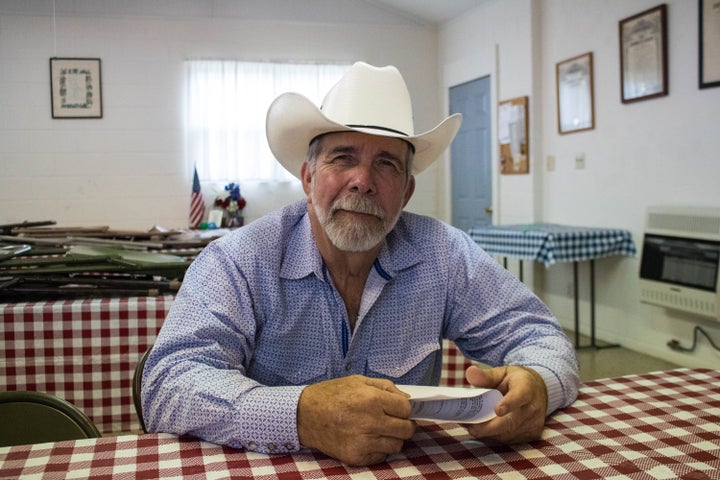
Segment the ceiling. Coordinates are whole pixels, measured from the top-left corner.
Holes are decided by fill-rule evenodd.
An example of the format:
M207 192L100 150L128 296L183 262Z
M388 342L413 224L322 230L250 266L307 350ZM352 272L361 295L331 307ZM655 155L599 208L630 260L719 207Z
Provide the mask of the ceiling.
M422 24L438 25L450 20L487 1L488 0L364 0L368 3L385 8L396 13L404 15Z
M205 2L167 0L156 0L152 2L141 0L128 1L98 0L52 0L52 9L48 10L48 0L0 0L0 12L25 14L30 13L46 14L55 11L56 6L58 14L85 15L130 15L134 14L161 15L201 15L208 12L203 11L203 4L215 7L214 0L209 0ZM418 25L425 26L438 26L490 0L362 0L362 2L375 8L403 18ZM262 0L247 1L233 0L218 0L218 6L224 6L223 14L234 16L256 16L261 19L268 11L267 4ZM321 4L335 0L322 0L318 2L307 2L311 4ZM361 0L345 0L359 4ZM234 9L227 6L240 5ZM287 0L273 3L283 4ZM312 14L314 18L318 15Z

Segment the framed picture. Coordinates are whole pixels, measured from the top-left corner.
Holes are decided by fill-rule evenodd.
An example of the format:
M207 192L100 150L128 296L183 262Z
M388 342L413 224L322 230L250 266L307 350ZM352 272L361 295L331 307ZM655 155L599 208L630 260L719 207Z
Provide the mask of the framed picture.
M524 96L500 102L498 106L498 129L500 160L500 174L525 174L529 173L528 102L528 97Z
M557 103L558 115L558 130L560 134L571 133L594 129L594 98L593 75L593 53L589 52L557 63L556 68Z
M720 86L720 0L699 0L699 88L707 88Z
M51 99L52 109L52 118L102 118L101 73L101 64L100 59L81 58L50 58Z
M628 103L668 95L667 39L666 5L663 4L625 19L619 22L620 50L621 98L623 103Z

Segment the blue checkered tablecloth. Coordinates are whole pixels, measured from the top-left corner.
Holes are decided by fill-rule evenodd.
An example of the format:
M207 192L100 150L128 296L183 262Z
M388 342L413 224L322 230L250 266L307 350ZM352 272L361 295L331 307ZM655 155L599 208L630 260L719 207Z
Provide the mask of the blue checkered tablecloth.
M489 253L540 262L547 266L560 262L584 261L602 257L618 255L633 256L637 252L630 231L618 229L570 226L546 223L474 227L467 231L471 238Z

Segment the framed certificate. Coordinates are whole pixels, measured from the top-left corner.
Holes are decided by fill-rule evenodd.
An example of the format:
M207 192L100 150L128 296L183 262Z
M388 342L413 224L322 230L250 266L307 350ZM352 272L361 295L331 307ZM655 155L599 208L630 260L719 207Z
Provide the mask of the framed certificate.
M666 4L663 4L625 19L619 22L620 50L621 98L623 103L628 103L668 95L667 41Z
M565 134L594 129L593 56L592 51L584 54L556 63L556 75L558 122L558 130L560 134Z
M699 87L700 89L720 86L720 0L699 0Z
M102 118L101 76L100 59L84 58L50 58L51 94L52 118Z

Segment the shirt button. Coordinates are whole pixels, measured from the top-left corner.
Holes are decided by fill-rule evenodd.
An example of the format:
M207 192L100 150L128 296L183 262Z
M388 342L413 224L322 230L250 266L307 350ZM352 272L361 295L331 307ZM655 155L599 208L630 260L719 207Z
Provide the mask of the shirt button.
M284 444L285 449L289 451L293 451L297 449L297 447L292 443L289 442Z
M257 449L257 445L256 442L252 441L250 441L247 446L248 449L253 451Z
M272 453L275 453L277 450L277 446L273 443L268 443L267 446L267 450Z
M348 372L351 370L351 366L349 363L345 365L345 371Z

